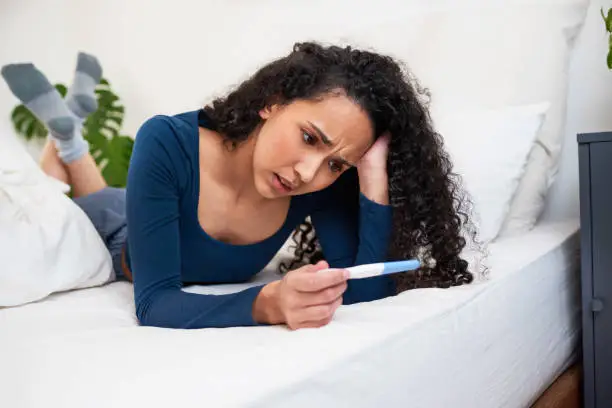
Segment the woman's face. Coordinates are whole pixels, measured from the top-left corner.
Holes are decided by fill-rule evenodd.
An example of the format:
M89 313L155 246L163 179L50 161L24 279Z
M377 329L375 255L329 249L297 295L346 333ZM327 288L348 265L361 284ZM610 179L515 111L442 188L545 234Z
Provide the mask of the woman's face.
M253 155L255 187L262 196L269 198L298 195L320 190L330 185L346 170L357 163L374 141L372 126L367 114L355 103L343 95L333 95L317 101L298 100L286 105L274 105L259 112L263 121L258 133Z

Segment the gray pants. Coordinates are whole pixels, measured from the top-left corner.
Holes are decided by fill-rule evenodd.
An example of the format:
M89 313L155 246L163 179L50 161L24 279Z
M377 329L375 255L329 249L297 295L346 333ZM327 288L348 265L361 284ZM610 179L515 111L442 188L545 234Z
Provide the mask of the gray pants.
M121 265L121 260L122 250L127 238L126 205L126 194L125 189L107 187L102 190L86 196L78 197L73 200L85 213L91 221L105 244L112 257L113 268L116 276L115 280L127 280L123 272Z

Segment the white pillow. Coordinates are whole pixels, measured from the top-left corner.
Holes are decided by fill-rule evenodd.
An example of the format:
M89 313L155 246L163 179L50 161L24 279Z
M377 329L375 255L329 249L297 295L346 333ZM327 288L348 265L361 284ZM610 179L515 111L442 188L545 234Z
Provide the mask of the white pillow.
M464 186L470 195L474 206L474 219L479 231L479 239L485 243L493 240L499 232L524 169L529 153L550 105L549 103L510 107L493 110L450 111L439 110L431 110L435 130L443 136L446 151L451 157L455 172L462 176Z
M0 307L19 305L42 299L52 293L62 291L99 285L107 282L111 275L112 267L110 255L94 227L84 212L63 193L65 185L46 176L18 142L3 137L0 157Z

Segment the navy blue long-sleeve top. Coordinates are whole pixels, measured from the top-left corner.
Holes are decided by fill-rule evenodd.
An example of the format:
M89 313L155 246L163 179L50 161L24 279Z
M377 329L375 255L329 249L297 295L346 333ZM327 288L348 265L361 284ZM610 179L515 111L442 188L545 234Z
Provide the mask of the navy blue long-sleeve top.
M198 219L198 200L215 200L199 190L199 126L211 128L202 109L173 116L155 116L144 123L137 133L128 174L127 193L127 214L128 234L126 258L133 277L137 318L142 325L173 328L197 328L259 325L252 316L253 302L263 286L256 286L237 293L221 295L203 295L184 292L182 288L185 283L211 284L244 282L250 279L267 265L293 231L307 216L311 217L325 257L331 267L345 267L367 263L384 261L391 234L392 207L372 202L359 192L356 171L348 169L332 186L318 192L292 197L286 221L276 233L263 241L248 245L233 245L216 240L204 231ZM394 294L394 284L387 275L359 280L350 280L343 298L344 304L375 300Z

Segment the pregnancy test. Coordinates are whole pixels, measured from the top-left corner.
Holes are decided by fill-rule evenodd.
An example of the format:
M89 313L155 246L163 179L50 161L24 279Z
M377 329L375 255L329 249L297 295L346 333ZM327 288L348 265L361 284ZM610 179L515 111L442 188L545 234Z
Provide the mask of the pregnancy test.
M406 260L404 261L400 261L376 263L360 265L352 267L342 268L349 271L349 279L359 279L390 274L418 269L421 263L417 260ZM340 268L331 268L329 269L321 270L320 273L334 269L342 269Z

